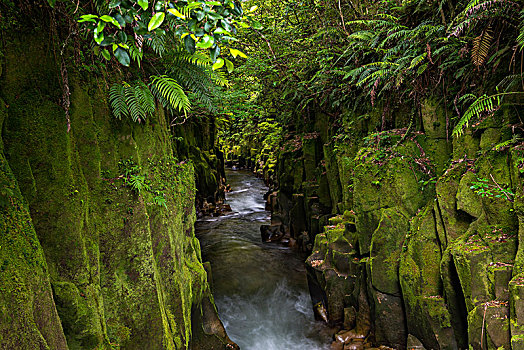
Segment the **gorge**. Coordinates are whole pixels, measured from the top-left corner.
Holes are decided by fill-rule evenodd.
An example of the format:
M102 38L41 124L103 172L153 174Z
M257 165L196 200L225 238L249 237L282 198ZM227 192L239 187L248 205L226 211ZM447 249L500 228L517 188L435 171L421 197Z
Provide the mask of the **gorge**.
M524 3L519 0L456 0L308 1L158 0L0 0L0 349L391 349L524 349L523 191L524 153L522 112L524 25Z

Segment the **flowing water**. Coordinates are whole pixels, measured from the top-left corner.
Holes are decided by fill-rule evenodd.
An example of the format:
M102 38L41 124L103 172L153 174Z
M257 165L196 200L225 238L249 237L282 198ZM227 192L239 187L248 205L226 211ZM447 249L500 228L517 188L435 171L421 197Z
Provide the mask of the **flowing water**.
M196 233L201 242L203 259L211 262L213 278L214 295L219 314L230 338L238 344L242 350L308 350L329 349L330 333L321 322L315 321L307 288L306 274L303 261L294 251L277 244L262 243L260 236L260 225L269 223L270 219L269 212L265 211L263 196L267 189L263 182L248 172L236 171L227 171L227 177L232 189L227 195L227 202L234 212L221 217L205 219L196 223Z

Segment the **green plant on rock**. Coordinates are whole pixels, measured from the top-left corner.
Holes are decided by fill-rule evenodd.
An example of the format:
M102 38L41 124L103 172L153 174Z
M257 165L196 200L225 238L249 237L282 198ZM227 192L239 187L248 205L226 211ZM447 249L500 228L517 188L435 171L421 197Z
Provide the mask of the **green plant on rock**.
M156 205L164 207L166 210L167 208L165 193L162 191L157 190L153 191L153 193L154 197L153 198L153 203Z
M437 183L437 179L436 177L432 177L426 180L423 179L419 180L419 182L421 185L421 189L423 192L426 187L431 185L432 186Z
M135 194L140 195L143 190L149 190L150 188L149 184L146 181L145 175L141 174L142 168L135 163L132 158L128 158L130 159L123 160L118 163L120 170L123 173L120 175L123 180L125 186L129 187Z
M492 184L488 179L482 178L477 178L477 181L472 181L472 185L470 187L476 194L482 197L497 198L504 198L509 201L513 202L514 194L512 190L508 188L504 188L497 183L492 177Z

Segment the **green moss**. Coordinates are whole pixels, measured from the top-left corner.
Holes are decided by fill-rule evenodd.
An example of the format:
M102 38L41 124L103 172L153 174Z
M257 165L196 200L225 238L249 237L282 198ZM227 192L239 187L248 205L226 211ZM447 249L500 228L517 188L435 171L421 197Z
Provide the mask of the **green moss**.
M67 349L66 342L53 300L46 262L43 252L33 227L28 208L21 195L15 179L0 147L0 184L3 190L9 189L4 195L5 202L0 205L0 268L0 332L0 346L7 349L23 348L32 349Z
M7 69L0 81L0 92L9 104L7 111L0 102L0 120L4 122L1 143L10 165L1 157L3 169L12 168L11 182L19 184L21 192L16 200L9 198L9 215L19 215L16 219L2 219L0 224L13 226L1 228L13 232L0 238L0 277L1 281L0 311L11 323L0 322L0 327L21 326L17 336L24 335L23 348L75 349L120 347L133 348L175 349L188 347L192 336L191 314L193 309L198 308L208 286L201 259L200 247L193 231L195 219L195 168L192 163L175 161L166 115L160 111L140 125L111 119L105 92L97 83L76 74L74 68L69 67L71 131L67 130L65 112L58 103L62 90L56 78L60 76L51 54L42 56L42 46L48 39L36 38L35 43L28 39L24 55L18 55L16 43L8 48ZM165 196L166 207L155 204L153 192L133 193L119 177L118 161L132 158L141 168L151 189ZM202 177L210 192L218 177L204 174L211 166L218 168L218 160L214 154L201 152L195 147L195 159L202 160ZM26 241L4 243L3 239L12 240L11 233ZM27 226L28 233L20 236L21 223ZM12 339L3 337L0 344L14 344ZM201 146L210 142L197 133ZM5 252L20 261L12 261L1 255ZM53 302L49 280L53 286L54 298ZM8 172L0 169L0 177Z

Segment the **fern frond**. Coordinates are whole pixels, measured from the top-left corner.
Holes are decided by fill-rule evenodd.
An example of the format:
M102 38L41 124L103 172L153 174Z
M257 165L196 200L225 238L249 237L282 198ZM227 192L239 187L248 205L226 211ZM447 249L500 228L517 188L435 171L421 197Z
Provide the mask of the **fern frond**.
M152 80L149 86L155 97L157 97L164 106L172 109L181 111L188 112L190 108L190 102L186 94L182 88L177 82L176 80L165 75L161 75L159 76L152 76Z
M473 48L471 53L472 63L477 67L482 66L486 60L490 49L493 38L491 29L489 27L484 30L482 34L477 37L473 38Z
M143 51L141 47L139 46L139 42L134 42L136 41L132 39L128 39L127 46L128 44L130 57L135 61L136 61L140 69L141 63L141 61L143 57Z
M121 119L129 115L129 112L126 104L125 89L124 85L115 83L111 87L109 93L110 103L114 114L117 119Z
M521 92L511 92L507 93L499 93L494 95L488 96L485 94L476 99L468 108L457 124L453 130L452 135L457 137L461 136L473 118L478 118L484 114L490 115L500 108L504 97L508 95L519 94L524 94Z
M126 85L128 86L124 86L124 92L125 94L127 107L129 111L131 118L134 122L139 122L143 119L145 119L145 112L140 102L138 90L140 89L136 86Z
M412 59L410 65L408 69L410 70L412 69L422 62L427 56L427 52L424 52L424 53Z
M166 39L165 35L160 35L155 32L148 36L144 42L147 46L151 47L155 53L162 57L162 56L166 50Z
M154 113L156 109L155 99L153 95L147 85L141 81L135 86L135 94L137 97L138 101L146 115L150 115Z

